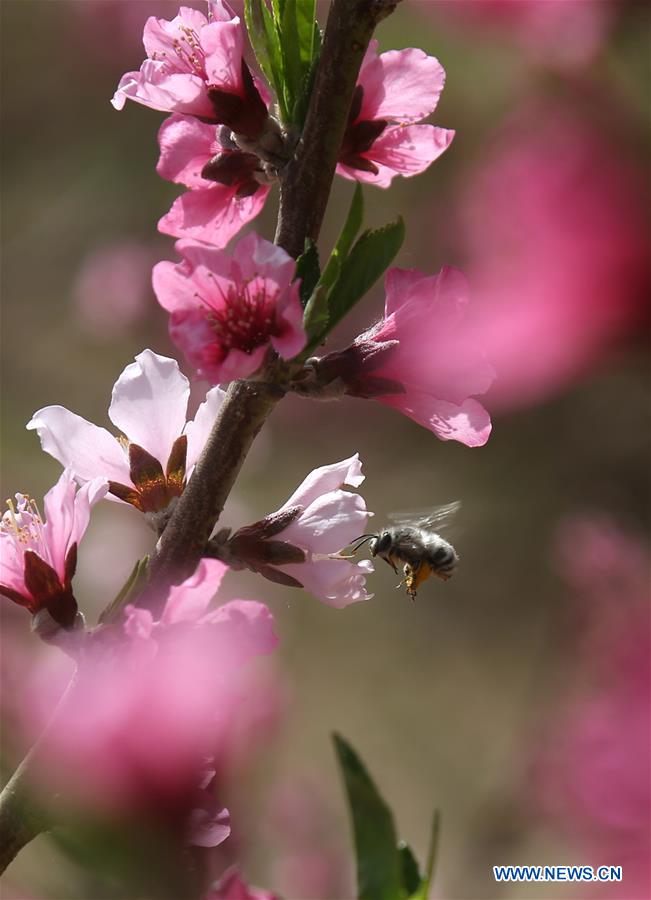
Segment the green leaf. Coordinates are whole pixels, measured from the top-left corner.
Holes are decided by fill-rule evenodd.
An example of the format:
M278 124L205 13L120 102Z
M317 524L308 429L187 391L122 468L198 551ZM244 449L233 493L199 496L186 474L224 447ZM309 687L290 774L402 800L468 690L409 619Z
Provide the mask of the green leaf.
M364 212L364 204L362 186L357 182L347 217L339 237L321 277L321 283L329 288L334 284L340 274L342 261L346 258L363 222Z
M295 12L300 58L305 72L309 71L312 62L314 51L316 12L316 0L295 0Z
M148 555L137 561L133 569L122 588L113 600L102 612L99 617L99 623L103 624L117 617L121 610L138 595L146 583L147 579L147 569L149 561Z
M244 12L248 34L257 60L266 78L274 88L279 101L281 116L285 121L287 117L287 109L283 104L283 86L284 82L283 59L280 30L265 1L266 0L245 0Z
M301 92L294 104L292 115L292 122L299 126L303 126L307 112L320 57L320 30L315 22L315 32L318 38L310 67L304 77Z
M318 250L315 242L308 238L306 242L305 250L297 260L295 278L301 278L300 292L300 296L303 307L305 308L320 278L320 271Z
M402 872L402 881L404 890L409 897L421 888L422 881L417 861L410 847L405 842L400 842L398 849L400 855Z
M438 854L438 849L440 833L440 813L436 809L433 816L428 855L423 878L420 887L417 892L413 894L410 900L428 900L430 889L433 880Z
M397 841L392 814L380 795L361 761L352 748L343 738L336 734L333 737L340 767L342 771L352 816L357 861L358 891L358 900L397 900L405 896L403 889L401 855L397 848Z
M297 18L297 8L299 0L289 0L284 6L281 24L281 45L284 75L284 92L287 109L293 113L296 103L302 92L303 84L303 70L302 66Z
M244 13L247 30L257 61L268 80L273 81L273 75L265 19L269 17L269 11L264 0L245 0Z
M327 331L319 335L319 343L343 319L354 306L370 289L390 265L403 243L405 232L403 220L400 216L396 221L381 228L364 232L343 262L336 282L330 292L328 303L329 315Z
M309 350L313 345L309 339L314 335L320 335L323 331L327 329L329 319L327 293L326 289L322 286L317 286L306 304L303 319L303 325L308 337L308 342L307 355L309 355ZM305 358L305 350L301 357Z
M291 122L302 125L313 80L313 63L320 35L316 21L316 0L288 0L277 4L274 12L280 37L284 73L283 92L286 106L291 114Z

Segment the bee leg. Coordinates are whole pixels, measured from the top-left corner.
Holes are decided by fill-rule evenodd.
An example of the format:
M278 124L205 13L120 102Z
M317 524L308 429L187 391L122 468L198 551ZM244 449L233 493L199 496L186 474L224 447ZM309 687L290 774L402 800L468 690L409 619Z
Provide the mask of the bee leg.
M390 565L390 566L397 575L398 573L398 569L397 567L391 558L385 556L381 556L382 559Z
M404 566L404 573L405 577L403 582L406 586L407 592L413 602L417 596L416 588L418 584L418 580L417 578L420 565L414 567L407 562Z

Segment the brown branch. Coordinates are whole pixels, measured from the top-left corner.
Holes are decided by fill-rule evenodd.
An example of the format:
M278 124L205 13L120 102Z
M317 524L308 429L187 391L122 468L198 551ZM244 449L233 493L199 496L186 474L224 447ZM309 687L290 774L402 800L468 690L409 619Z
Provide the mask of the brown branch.
M180 498L172 516L160 539L150 567L151 579L147 590L137 602L157 612L164 601L164 587L189 576L199 562L211 533L252 443L267 417L284 393L283 387L272 384L259 382L237 381L230 385L214 426L189 482Z
M41 833L49 829L53 823L51 809L55 796L49 796L44 803L35 803L32 771L38 765L46 765L45 760L38 757L47 752L47 735L60 709L68 700L72 692L76 679L74 674L60 698L50 721L41 735L34 744L0 794L0 875L4 871L23 847Z
M294 257L302 254L306 238L317 240L327 204L360 67L376 26L394 10L400 0L332 0L320 60L302 138L294 161L289 165L281 186L281 202L275 241Z
M51 825L49 816L35 804L31 794L29 773L34 757L35 746L25 757L0 795L0 873L2 873L23 847Z

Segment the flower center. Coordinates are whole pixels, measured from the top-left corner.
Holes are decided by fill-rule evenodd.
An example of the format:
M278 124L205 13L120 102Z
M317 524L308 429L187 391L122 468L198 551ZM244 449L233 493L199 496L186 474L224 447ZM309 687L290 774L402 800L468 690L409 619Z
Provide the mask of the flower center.
M180 72L194 74L207 81L205 66L205 53L201 47L198 35L191 27L181 24L178 29L178 36L172 40L172 45L174 57L170 58L166 51L155 51L152 57L153 60L163 62L168 75Z
M42 555L44 544L44 523L35 500L26 495L16 494L16 506L10 498L6 501L8 508L0 521L0 533L10 535L16 543L20 544L24 550L31 549Z
M223 306L217 310L211 307L208 314L208 321L217 338L222 349L226 352L232 349L237 349L249 354L268 341L270 337L277 333L277 326L275 318L275 296L268 294L265 282L260 286L251 287L250 282L240 286L230 285Z

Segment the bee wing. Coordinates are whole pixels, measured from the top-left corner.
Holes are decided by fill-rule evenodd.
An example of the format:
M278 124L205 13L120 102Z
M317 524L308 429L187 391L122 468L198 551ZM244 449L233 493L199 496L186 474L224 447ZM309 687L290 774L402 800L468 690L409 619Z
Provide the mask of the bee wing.
M389 520L400 525L406 525L424 529L437 530L447 525L456 514L461 507L461 501L455 501L447 504L433 507L399 511L393 512L388 515Z

